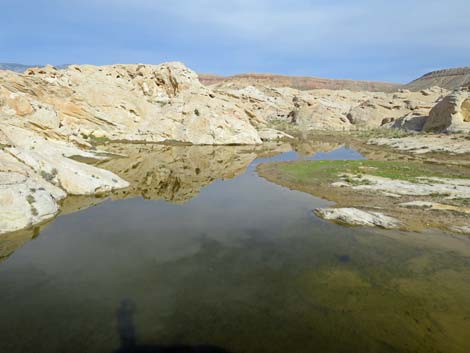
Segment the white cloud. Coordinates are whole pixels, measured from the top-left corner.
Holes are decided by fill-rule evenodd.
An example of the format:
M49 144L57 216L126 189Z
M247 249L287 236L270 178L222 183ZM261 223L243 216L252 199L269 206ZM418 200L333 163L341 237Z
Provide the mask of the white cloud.
M214 38L229 41L237 41L273 52L290 52L299 53L306 51L320 55L327 53L346 54L355 49L376 48L383 51L387 47L395 47L405 49L432 48L446 50L461 50L470 54L470 5L467 0L429 1L395 1L371 0L347 1L343 0L331 1L273 1L261 0L257 1L239 0L226 1L204 0L157 1L145 0L126 1L122 0L97 0L96 4L107 7L112 11L136 13L138 17L130 17L128 21L137 21L149 30L163 20L170 23L168 30L183 37L187 34L195 39Z

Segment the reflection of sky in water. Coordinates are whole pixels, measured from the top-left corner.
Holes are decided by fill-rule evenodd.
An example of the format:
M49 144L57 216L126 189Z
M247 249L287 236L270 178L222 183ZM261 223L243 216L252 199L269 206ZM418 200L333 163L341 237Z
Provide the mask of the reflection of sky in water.
M356 160L365 159L360 153L352 149L343 146L329 152L318 152L313 154L309 156L301 156L298 152L292 151L286 152L273 157L267 158L260 158L255 161L251 164L251 167L255 166L262 163L271 162L275 162L301 160Z
M178 344L209 345L233 352L315 352L391 352L430 339L426 325L421 332L413 318L428 323L431 310L422 299L419 285L411 297L404 297L385 280L410 276L409 262L421 260L423 245L416 246L362 229L340 227L320 220L312 215L312 209L330 204L323 200L267 182L253 171L257 163L265 161L298 159L297 153L287 152L276 157L255 160L245 173L231 180L217 180L202 190L196 197L181 205L138 198L116 201L108 201L83 211L60 217L50 225L35 239L26 244L0 265L0 352L112 352L123 342L137 340L164 353L164 347ZM440 268L440 261L444 258L443 270L466 268L470 262L454 253L450 259L445 251L425 250L433 256L433 271ZM355 159L361 156L354 151L343 147L332 152L313 155L312 159ZM429 298L434 303L447 297L431 279L427 278L425 284L432 283L440 298ZM451 291L452 301L440 304L450 313L459 302ZM422 344L417 351L429 353L429 345ZM126 308L133 307L131 320L125 315ZM122 331L130 333L131 337L123 337ZM405 311L415 316L407 319ZM452 289L454 282L444 284ZM440 325L430 323L433 330ZM466 286L458 289L465 294ZM413 239L411 234L402 239Z

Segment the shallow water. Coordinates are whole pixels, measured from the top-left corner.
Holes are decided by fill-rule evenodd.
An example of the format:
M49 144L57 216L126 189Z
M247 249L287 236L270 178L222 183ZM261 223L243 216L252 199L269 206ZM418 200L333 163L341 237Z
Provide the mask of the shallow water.
M240 147L156 147L144 151L133 145L129 158L102 164L133 182L132 187L107 199L76 198L64 206L64 214L35 235L0 263L0 352L233 352L470 352L470 239L437 233L416 234L343 227L322 221L311 214L314 208L329 205L326 201L272 184L255 175L256 164L270 160L309 159L362 159L357 152L343 147L302 157L284 147L268 154Z

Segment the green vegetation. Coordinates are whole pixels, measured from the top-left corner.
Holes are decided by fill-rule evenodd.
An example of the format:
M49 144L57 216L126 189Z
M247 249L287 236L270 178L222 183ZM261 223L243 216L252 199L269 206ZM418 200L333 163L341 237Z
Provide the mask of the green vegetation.
M31 206L31 212L33 216L38 216L39 214L38 210L32 205Z
M53 168L50 173L43 170L41 170L40 174L42 178L49 182L50 182L57 176L58 172L59 171L55 168Z
M35 202L35 198L34 197L32 194L29 194L26 198L27 202L30 204L31 204Z
M412 132L393 128L378 128L374 129L363 130L356 132L351 132L361 138L367 138L365 139L374 138L400 138L409 136L417 134L416 132Z
M107 143L111 141L108 137L104 136L97 137L93 135L90 135L88 141L93 145L102 145Z
M38 211L34 205L34 204L36 201L33 195L32 194L28 194L30 195L27 195L26 199L30 206L32 215L34 216L38 216Z
M302 181L314 178L317 179L322 179L326 181L334 181L342 174L347 174L360 175L365 174L394 179L413 181L418 177L437 177L470 179L470 174L466 173L444 169L438 169L431 165L426 165L418 162L404 161L389 161L355 160L347 161L337 160L329 161L303 161L280 164L280 170Z

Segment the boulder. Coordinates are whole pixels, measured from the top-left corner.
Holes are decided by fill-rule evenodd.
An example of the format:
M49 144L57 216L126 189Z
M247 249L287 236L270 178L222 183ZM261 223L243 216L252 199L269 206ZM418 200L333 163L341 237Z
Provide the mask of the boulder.
M429 114L429 117L424 125L423 130L429 132L470 132L470 88L464 88L453 92L449 95L445 97L433 107Z
M399 228L403 225L399 220L382 214L382 213L366 211L354 208L320 208L314 210L315 214L324 219L344 224L360 226L365 226L378 227L388 229L394 229Z
M366 101L357 106L352 108L347 115L348 120L354 125L362 127L378 127L382 124L383 119L390 118L389 111L388 109L381 107L370 101Z
M417 132L422 130L425 123L428 117L419 112L411 112L402 117L395 119L391 119L393 120L382 125L382 127L389 128L399 129L409 131L413 131Z

